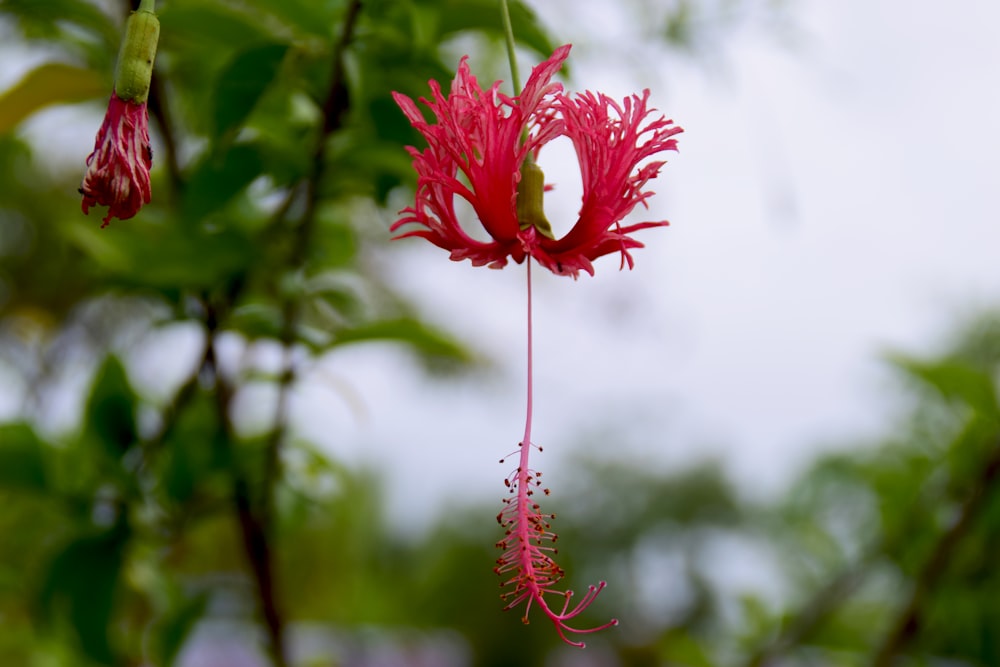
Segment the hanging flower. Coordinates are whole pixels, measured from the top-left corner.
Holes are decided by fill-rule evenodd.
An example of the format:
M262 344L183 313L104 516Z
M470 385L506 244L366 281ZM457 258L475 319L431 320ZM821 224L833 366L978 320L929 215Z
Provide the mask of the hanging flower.
M409 121L427 140L426 150L408 147L418 178L415 202L391 228L394 233L407 226L396 238L421 237L449 252L452 260L468 259L476 266L504 267L509 260L527 265L527 405L524 436L518 448L518 467L504 480L509 492L497 519L504 531L495 571L501 577L505 610L523 605L525 624L532 609L541 610L565 642L582 648L584 643L571 638L617 625L615 618L596 627L577 626L579 616L593 603L606 584L592 585L574 605L572 590L557 590L565 571L554 561L556 536L550 524L555 515L543 513L534 493L539 490L548 495L530 464L533 390L532 351L531 258L555 274L577 277L581 270L593 275L593 260L608 254L621 253L621 267L634 265L629 250L643 246L631 234L645 228L667 225L664 220L622 225L624 218L654 193L645 188L665 163L653 157L667 150L676 150L676 135L683 130L648 107L649 90L617 102L604 94L588 92L570 97L552 78L569 55L570 45L559 47L550 58L534 68L524 88L513 98L499 92L500 81L483 91L463 57L446 98L437 82L430 81L432 100L420 98L434 116L429 123L413 100L397 92L392 95ZM544 212L544 192L549 188L536 161L542 146L561 136L573 142L581 169L583 196L577 221L565 236L556 238ZM475 239L458 222L455 206L456 195L473 207L488 240ZM507 20L508 45L514 44Z
M393 97L413 126L426 138L429 147L422 151L409 147L418 179L415 205L404 209L392 232L406 225L418 226L396 237L421 237L450 252L452 260L468 259L476 266L504 267L509 259L521 264L528 255L556 274L577 276L580 270L593 274L593 259L618 251L623 265L634 266L629 250L643 245L630 234L645 228L667 225L667 221L649 221L623 226L622 219L654 193L643 188L658 174L665 161L642 162L666 150L677 150L674 136L683 130L648 108L649 90L618 103L604 94L587 92L574 96L565 95L561 84L550 81L568 55L570 45L558 48L549 59L535 67L520 95L510 98L499 91L499 80L484 92L463 57L447 98L434 80L429 83L434 99L420 99L433 113L436 122L428 124L414 101L398 92ZM573 142L582 172L583 199L577 222L564 237L554 238L541 206L545 180L535 161L542 146L560 136L566 136ZM454 199L456 195L470 203L491 241L475 240L457 221Z
M103 123L96 136L94 149L86 161L87 169L81 187L83 213L88 215L90 207L98 205L109 207L107 215L103 220L102 229L115 217L123 220L133 217L143 205L151 201L150 170L153 162L149 136L147 102L159 31L158 19L152 11L153 0L143 0L139 9L130 16L119 55L114 88Z
M108 206L108 214L103 220L102 228L107 226L114 217L124 220L133 217L143 205L151 201L150 172L152 161L146 105L124 100L113 92L104 121L97 135L94 150L87 159L87 169L80 191L83 196L82 210L86 215L92 205Z

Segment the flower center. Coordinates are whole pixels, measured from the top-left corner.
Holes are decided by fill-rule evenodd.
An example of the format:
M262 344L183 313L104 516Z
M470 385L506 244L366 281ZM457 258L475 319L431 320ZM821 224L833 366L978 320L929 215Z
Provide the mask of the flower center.
M517 202L516 206L519 225L522 231L534 226L538 233L550 239L554 239L554 235L550 224L544 215L544 175L540 167L533 162L526 160L521 169L521 178L517 188Z

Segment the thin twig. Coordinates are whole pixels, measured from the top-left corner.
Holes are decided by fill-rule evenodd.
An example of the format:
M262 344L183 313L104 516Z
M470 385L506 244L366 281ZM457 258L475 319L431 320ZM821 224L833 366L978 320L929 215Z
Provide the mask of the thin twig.
M771 642L760 648L743 663L745 667L767 667L781 655L807 639L815 630L819 628L844 600L852 594L863 581L868 572L869 559L865 558L859 562L848 566L832 579L810 599L809 603L796 614L793 621Z
M237 502L243 527L245 547L255 566L264 617L273 646L276 666L283 667L285 663L283 626L274 592L273 566L268 547L268 538L272 522L274 485L280 477L280 450L287 431L290 391L296 377L293 355L297 329L301 320L302 304L300 295L291 294L282 303L283 324L280 339L284 350L273 427L265 446L262 490L256 512L245 502L249 500L248 489L237 489ZM288 260L288 267L300 267L305 263L313 235L320 188L325 169L327 141L330 135L342 127L342 118L349 107L344 58L348 46L352 39L361 6L361 0L352 0L344 17L340 37L334 49L331 79L323 109L323 123L314 149L312 169L306 184L306 200L301 219L296 228L293 244ZM287 213L291 207L281 207Z
M900 611L871 663L873 667L889 667L893 658L919 633L923 604L939 580L945 573L957 548L985 507L990 494L1000 481L1000 443L997 443L981 470L954 523L940 536L931 553L920 570L913 584L909 599Z
M216 352L217 336L228 306L235 302L244 286L244 277L237 277L229 286L221 300L215 302L207 295L203 295L206 346L198 371L187 380L168 409L163 428L154 438L158 444L165 440L179 415L195 393L200 377L211 380L232 478L232 500L240 527L242 542L254 580L259 605L268 639L268 649L275 667L288 665L284 627L277 597L271 536L274 484L280 477L280 449L287 428L289 393L295 378L292 353L303 304L297 295L288 296L282 303L283 326L279 337L285 351L273 429L266 444L262 488L255 500L247 474L238 463L233 446L237 440L230 413L234 389L221 373ZM342 117L349 108L344 57L353 36L361 6L361 0L352 0L346 11L340 36L334 48L331 81L323 108L323 119L313 154L312 168L304 183L305 205L296 227L287 265L296 268L304 263L312 240L321 183L325 170L327 143L330 135L342 127ZM166 167L176 196L183 185L183 178L176 160L176 146L161 83L154 79L150 97L150 110L160 125L164 143ZM288 217L298 188L294 188L276 215L275 222L279 224Z
M305 263L314 232L320 184L325 171L326 149L329 136L341 128L343 116L349 108L344 59L347 48L352 39L361 5L361 0L353 0L347 9L340 36L333 53L333 69L326 99L323 106L323 121L313 154L312 169L306 185L306 199L304 211L295 232L294 242L288 260L289 267L298 267ZM271 511L271 494L274 480L279 478L280 450L287 429L289 394L296 377L293 355L297 329L301 320L302 304L300 295L291 294L282 303L282 327L280 339L284 349L273 427L267 441L265 452L265 492L260 510L266 515Z
M268 527L254 510L249 481L239 464L232 445L236 442L235 430L230 417L230 409L234 392L232 387L225 379L218 364L217 347L220 315L214 304L206 297L206 331L208 342L202 370L211 376L218 415L227 452L232 480L232 497L241 531L243 546L252 571L262 614L268 638L269 650L275 667L286 667L287 663L283 626L277 602L273 573L273 561L268 536Z
M924 518L919 508L926 507L929 501L926 497L918 497L903 527L889 535L884 535L867 549L855 562L848 565L821 589L794 615L794 619L769 643L759 648L742 663L743 667L767 667L785 653L808 639L862 583L873 565L886 554L893 553ZM920 608L928 592L946 567L955 548L982 508L991 486L1000 480L1000 442L984 464L979 478L965 502L955 523L941 536L932 553L918 575L909 599L900 612L874 658L872 667L888 667L892 659L915 634L918 629Z
M177 145L173 130L171 113L164 92L164 83L158 70L155 70L152 78L148 103L149 112L156 120L160 130L160 134L163 144L162 155L167 172L171 187L171 194L177 198L183 186L183 178L177 158ZM157 158L162 156L158 153Z

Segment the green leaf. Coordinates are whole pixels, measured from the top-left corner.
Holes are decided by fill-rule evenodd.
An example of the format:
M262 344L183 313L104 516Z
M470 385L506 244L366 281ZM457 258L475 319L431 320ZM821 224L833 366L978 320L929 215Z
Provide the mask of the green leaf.
M91 70L60 63L46 63L26 74L18 83L0 95L0 134L8 132L29 116L50 105L75 103L101 96L109 96L111 92L110 81Z
M192 399L191 403L178 417L175 425L165 440L162 455L159 462L159 479L165 493L172 502L183 503L190 501L198 493L206 493L206 484L213 475L225 467L226 445L219 441L221 430L219 424L215 400L209 393L201 392Z
M93 3L82 0L47 0L43 3L36 0L3 0L0 4L0 13L14 18L19 24L20 32L30 38L52 39L63 46L79 37L80 32L97 35L101 43L99 47L113 47L119 38L119 29L113 24L108 15Z
M1000 418L1000 408L997 403L996 390L991 375L959 361L947 359L931 362L925 362L898 355L890 357L893 363L913 377L933 387L949 400L957 400L965 403L978 412L992 418Z
M241 127L262 95L276 78L289 47L285 44L277 43L270 43L250 48L238 54L222 72L217 83L213 117L215 137L219 138L232 134Z
M271 338L279 338L283 327L282 311L276 303L254 302L242 305L235 309L229 319L228 326L244 335L250 339Z
M659 657L664 665L683 665L687 667L713 667L713 662L709 657L709 653L701 643L685 632L678 631L668 633L660 639L661 651ZM743 601L745 606L749 603L745 597Z
M0 425L0 487L44 492L47 487L43 453L43 443L39 440L30 426L22 423Z
M238 50L266 40L269 31L260 23L261 16L251 11L241 11L241 4L225 2L221 4L202 0L174 1L165 5L160 15L161 29L161 47L184 57L189 56L192 49L207 50L220 46Z
M432 2L423 0L419 3L437 14L439 39L448 37L454 34L475 30L497 37L504 37L499 4L494 0L436 0ZM513 32L518 43L529 47L541 55L549 57L556 47L530 7L519 0L513 0L508 4Z
M199 220L223 207L260 175L263 167L261 156L257 147L252 144L237 144L220 156L214 155L207 156L195 169L185 193L183 208L185 217L195 220Z
M40 608L48 622L66 617L84 652L97 663L106 665L117 664L108 634L111 623L115 596L120 580L128 531L119 525L111 530L97 535L82 536L71 542L56 555L49 566L46 578L39 595Z
M451 361L469 363L474 359L469 351L445 333L434 329L417 319L408 317L378 321L338 331L336 337L335 345L373 341L394 341L408 345L421 355Z
M155 222L137 225L123 225L110 233L95 226L73 226L68 229L69 237L99 265L102 271L115 277L118 283L127 287L152 287L169 292L179 289L212 287L240 271L253 262L258 250L244 234L230 226L217 226L209 228L196 219L176 220L172 219L163 223Z
M108 356L96 376L86 408L86 419L87 431L101 443L112 458L120 458L123 453L137 441L137 430L135 416L136 397L128 381L124 365L114 356Z
M282 2L268 3L260 9L274 16L284 23L308 34L315 35L329 39L338 30L339 22L335 10L344 3L327 1L321 2L314 0L282 0Z
M154 644L155 664L165 667L169 667L174 664L178 654L188 636L199 620L203 616L210 597L205 593L201 593L183 601L159 622L156 627L157 639Z

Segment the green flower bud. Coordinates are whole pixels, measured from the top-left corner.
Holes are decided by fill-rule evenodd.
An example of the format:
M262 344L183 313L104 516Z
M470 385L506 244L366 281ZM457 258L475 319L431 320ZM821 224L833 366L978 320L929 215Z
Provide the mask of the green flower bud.
M115 78L115 92L120 99L140 104L145 103L148 97L159 32L159 21L154 13L141 7L130 16L126 24L125 36L120 49Z

